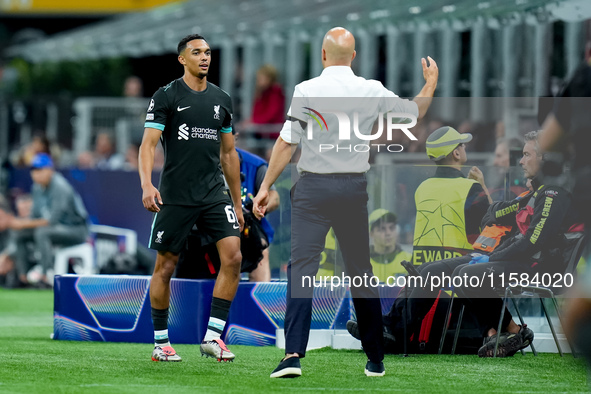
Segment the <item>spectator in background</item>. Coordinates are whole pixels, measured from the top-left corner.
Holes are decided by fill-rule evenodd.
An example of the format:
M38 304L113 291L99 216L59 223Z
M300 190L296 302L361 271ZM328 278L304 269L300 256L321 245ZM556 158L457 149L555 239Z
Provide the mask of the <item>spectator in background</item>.
M36 154L41 153L50 154L50 143L46 136L40 132L36 132L33 136L30 142L21 148L21 149L17 154L17 156L14 162L16 167L26 168L30 167L32 161Z
M256 81L254 101L250 119L241 123L240 128L253 133L256 139L274 140L279 136L279 132L285 119L285 98L282 87L278 82L278 71L271 65L267 64L260 67L256 74ZM265 146L261 146L262 150L258 153L268 156L264 151Z
M139 155L139 146L135 144L130 144L127 149L126 151L125 158L124 169L129 170L137 170L139 167L138 159Z
M472 121L468 120L463 120L457 127L457 131L461 134L467 133L471 133L475 128L475 124Z
M20 274L27 271L26 263L29 255L24 244L32 240L39 255L39 260L44 272L40 282L49 286L47 275L48 271L53 268L53 245L71 246L85 242L88 235L87 212L80 197L64 177L55 171L53 161L50 156L41 152L34 157L31 168L31 176L34 183L32 190L33 204L30 218L18 218L11 215L8 219L8 227L16 232L17 252L16 250L17 266Z
M494 185L490 193L493 201L500 201L509 200L517 196L527 189L520 185L519 179L512 179L510 172L510 157L512 151L517 151L521 156L521 151L523 146L523 142L516 138L509 139L503 138L499 138L494 153L493 166L495 171L492 184Z
M116 152L113 134L108 131L101 130L97 134L95 142L94 157L96 169L105 170L115 170L123 168L124 162L125 161L124 157Z
M9 223L12 213L7 204L0 204L0 277L4 276L4 283L6 287L16 287L26 284L26 270L19 271L19 268L31 266L36 263L34 253L27 254L27 263L18 268L15 263L17 258L16 254L17 250L16 232L9 228ZM32 203L32 197L28 194L22 194L17 197L15 201L17 217L24 219L31 217ZM31 242L24 246L29 251L33 252Z
M505 127L503 120L500 120L495 123L494 131L495 135L495 140L498 140L505 137L506 132Z
M77 160L77 168L80 169L91 169L95 168L96 164L94 156L92 152L88 151L83 151L78 155Z
M146 116L143 105L137 105L144 96L143 85L143 81L138 77L133 75L127 77L124 82L123 89L123 96L128 99L129 103L122 108L125 113L124 117L128 120L127 126L128 130L128 137L138 145L142 138L143 132L143 124Z
M278 73L275 67L267 64L260 67L256 74L256 87L251 121L256 125L275 124L282 124L285 120L284 116L285 110L285 98L282 87L278 82ZM279 134L279 129L276 132L268 134L264 133L264 137L271 139L276 139Z
M139 77L135 76L130 76L125 79L123 93L124 97L143 97L143 82Z
M496 140L496 146L494 154L493 166L497 168L503 175L510 166L510 152L516 150L521 153L523 142L516 138L509 139L503 138Z

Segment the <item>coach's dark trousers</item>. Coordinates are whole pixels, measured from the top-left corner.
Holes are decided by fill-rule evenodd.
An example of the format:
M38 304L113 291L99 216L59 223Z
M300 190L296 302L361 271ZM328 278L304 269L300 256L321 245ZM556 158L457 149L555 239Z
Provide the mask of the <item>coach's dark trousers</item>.
M365 174L332 174L328 175L304 173L295 186L292 196L292 235L291 260L288 269L287 307L285 321L286 353L298 353L301 358L305 356L311 323L312 309L313 287L303 284L302 279L308 277L314 278L318 271L321 253L324 248L326 233L333 228L342 251L346 274L352 278L366 274L369 279L373 275L369 255L369 236L367 202L368 198ZM383 333L380 302L377 288L352 286L351 290L363 348L371 362L380 362L383 358Z

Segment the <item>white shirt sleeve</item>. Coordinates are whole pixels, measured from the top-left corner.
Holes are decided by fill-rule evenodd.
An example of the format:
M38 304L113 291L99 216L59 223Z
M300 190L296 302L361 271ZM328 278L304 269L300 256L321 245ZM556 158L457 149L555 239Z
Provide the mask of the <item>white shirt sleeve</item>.
M390 112L402 113L411 114L418 118L419 114L418 107L414 101L406 99L403 99L387 89L381 85L383 97L380 107L380 111L385 113Z
M301 100L293 100L293 98L300 98L304 96L300 85L296 85L292 100L292 104L289 109L287 115L288 119L285 122L280 133L281 138L286 142L292 144L297 144L299 143L304 132L298 120L304 121L305 123L306 117L302 108L293 108L294 101L301 103Z
M302 133L301 128L298 121L292 121L288 119L285 122L280 132L280 137L286 142L292 144L298 144L300 141Z

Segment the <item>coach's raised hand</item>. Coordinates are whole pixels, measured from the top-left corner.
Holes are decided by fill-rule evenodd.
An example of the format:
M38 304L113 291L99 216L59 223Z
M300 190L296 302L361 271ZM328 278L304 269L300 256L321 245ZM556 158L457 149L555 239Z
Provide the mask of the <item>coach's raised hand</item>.
M427 60L424 58L421 59L421 62L423 70L423 74L426 84L434 85L433 89L436 87L438 79L438 74L439 72L437 64L430 56L427 56Z
M425 80L425 84L421 90L413 100L417 105L419 114L418 119L421 119L426 113L432 101L437 85L439 70L436 62L428 55L427 59L423 58L421 60L422 67Z

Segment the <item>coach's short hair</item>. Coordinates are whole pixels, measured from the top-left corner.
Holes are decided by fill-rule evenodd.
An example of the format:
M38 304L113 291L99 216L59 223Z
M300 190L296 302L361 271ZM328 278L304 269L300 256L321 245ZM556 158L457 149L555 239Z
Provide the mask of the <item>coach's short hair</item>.
M187 43L193 40L202 40L206 41L204 37L198 34L191 34L182 38L179 43L177 47L177 52L179 56L186 48L187 44Z

